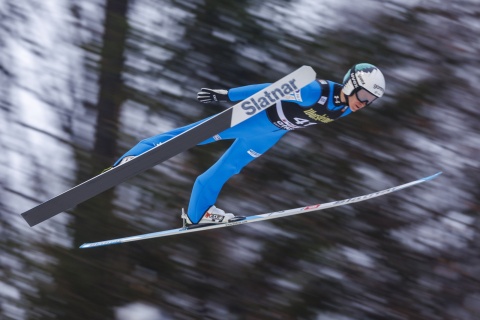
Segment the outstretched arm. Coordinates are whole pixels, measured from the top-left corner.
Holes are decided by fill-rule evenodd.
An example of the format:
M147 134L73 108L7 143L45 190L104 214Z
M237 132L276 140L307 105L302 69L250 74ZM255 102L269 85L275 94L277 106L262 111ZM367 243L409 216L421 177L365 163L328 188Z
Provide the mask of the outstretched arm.
M226 102L239 101L243 100L247 98L268 86L270 84L262 84L250 85L236 88L228 89L230 90L222 89L216 89L202 88L197 94L197 99L201 102L205 103L218 102Z
M228 91L228 95L231 101L241 101L262 90L270 85L270 83L266 83L262 84L257 84L233 88Z
M224 89L213 89L203 88L198 92L197 97L199 101L204 103L219 102L227 102L240 101L245 99L269 86L271 83L264 83L262 84L256 84L233 88L228 90ZM296 103L303 106L309 106L316 102L320 96L321 90L320 86L317 81L313 81L313 82L301 89L300 92L285 99Z

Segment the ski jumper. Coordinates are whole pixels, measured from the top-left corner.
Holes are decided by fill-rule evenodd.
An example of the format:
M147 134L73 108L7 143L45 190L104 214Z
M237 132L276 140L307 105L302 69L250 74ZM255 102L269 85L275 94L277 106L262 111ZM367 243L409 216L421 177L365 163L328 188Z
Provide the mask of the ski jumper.
M283 100L243 122L220 133L204 141L198 145L211 143L216 141L230 139L235 140L215 164L197 178L194 184L188 208L188 216L192 223L196 224L210 207L215 204L223 185L249 163L260 156L278 142L281 137L289 131L302 128L321 123L328 123L351 113L351 109L340 101L340 93L343 86L337 83L325 80L316 80ZM206 120L206 118L195 123L166 132L143 140L123 155L115 164L116 166L125 156L137 156L158 145L176 136ZM266 83L235 88L228 90L228 96L231 101L241 101L270 85Z

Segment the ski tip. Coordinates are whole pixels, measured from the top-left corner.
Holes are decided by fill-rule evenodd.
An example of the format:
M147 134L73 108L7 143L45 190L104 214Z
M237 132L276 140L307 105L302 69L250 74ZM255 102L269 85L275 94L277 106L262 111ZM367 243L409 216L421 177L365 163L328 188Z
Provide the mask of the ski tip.
M443 173L444 172L440 171L430 176L426 177L421 180L426 181L434 179Z

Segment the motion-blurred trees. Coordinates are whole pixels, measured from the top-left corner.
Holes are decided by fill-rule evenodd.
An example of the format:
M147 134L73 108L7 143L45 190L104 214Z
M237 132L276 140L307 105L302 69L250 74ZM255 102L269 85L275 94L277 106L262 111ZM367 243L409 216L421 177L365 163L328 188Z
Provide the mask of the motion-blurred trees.
M1 175L2 234L6 235L1 248L7 265L0 275L0 281L16 288L27 319L123 319L122 310L138 303L156 309L166 319L267 319L475 319L478 315L478 213L477 140L478 136L475 86L478 81L478 10L474 0L410 5L394 1L357 5L319 3L315 1L185 1L107 0L105 4L88 1L69 3L71 16L65 17L67 25L76 25L77 38L68 39L84 57L83 73L71 85L78 106L72 111L41 90L35 94L60 113L62 133L45 134L73 149L76 178L64 177L59 166L27 168L32 180L22 188L6 186ZM51 228L52 237L62 237L58 246L13 228L3 210L14 213L5 196L36 199L48 194L49 178L62 179L66 185L82 182L104 169L139 139L218 113L225 106L196 103L195 92L202 87L223 88L272 81L303 64L312 65L320 78L340 81L348 67L364 60L382 68L387 78L387 94L378 104L335 123L289 134L278 145L227 183L218 202L220 207L247 215L357 196L444 170L443 176L431 183L357 205L255 225L89 250L75 249L82 243L178 227L180 208L188 203L189 192L195 177L213 163L228 143L193 149L75 208L66 216L64 233ZM15 108L12 54L7 47L1 58L2 93L0 125L8 123ZM5 0L6 12L35 19L33 11ZM18 148L4 138L0 141L12 158L28 158L31 154ZM99 17L87 15L83 8L91 4L105 10ZM17 36L5 22L1 23L6 39ZM9 294L6 305L15 305L15 294ZM22 130L42 131L22 124ZM3 306L0 314L14 315ZM31 50L46 54L33 43ZM83 41L93 34L97 42ZM39 252L25 253L40 246Z

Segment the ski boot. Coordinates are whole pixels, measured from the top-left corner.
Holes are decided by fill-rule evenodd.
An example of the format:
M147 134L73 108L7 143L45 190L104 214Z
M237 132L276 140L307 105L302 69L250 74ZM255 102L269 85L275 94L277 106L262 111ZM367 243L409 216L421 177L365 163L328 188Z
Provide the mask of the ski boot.
M231 213L225 213L225 211L216 207L217 206L211 206L205 213L202 218L197 224L193 224L186 213L182 210L183 227L188 229L218 224L223 224L231 222L240 221L245 219L247 217L240 216L236 216Z

